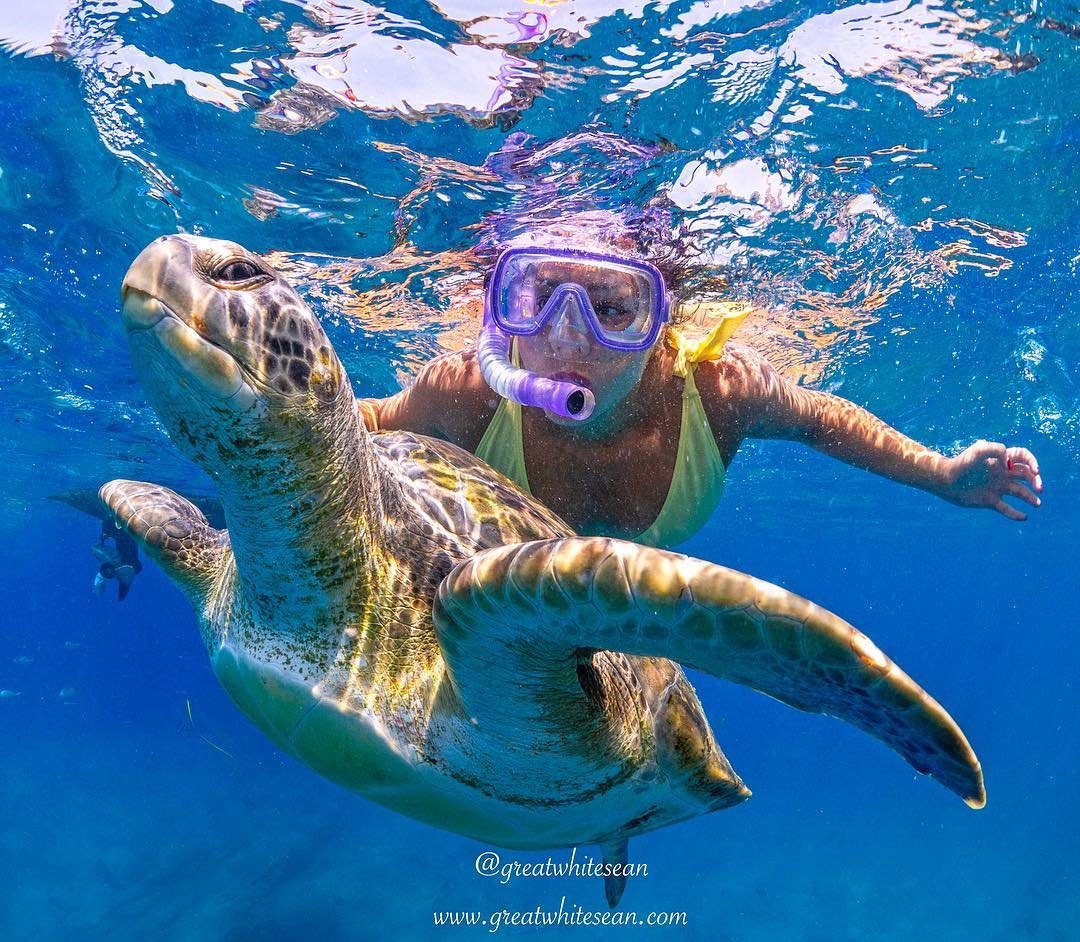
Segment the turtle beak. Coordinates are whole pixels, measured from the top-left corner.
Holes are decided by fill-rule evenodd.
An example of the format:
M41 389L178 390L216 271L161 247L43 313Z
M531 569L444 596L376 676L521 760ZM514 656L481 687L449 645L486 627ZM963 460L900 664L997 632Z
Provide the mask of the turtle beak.
M123 321L136 360L157 357L159 351L169 357L179 369L184 382L195 380L198 386L217 399L229 400L232 407L246 409L254 402L254 397L235 358L230 353L207 338L195 325L202 326L202 316L191 315L190 311L198 306L187 283L192 281L192 243L185 236L163 236L148 245L133 262L125 276L121 291Z
M150 329L157 325L168 313L163 304L155 298L137 289L133 289L126 285L121 293L122 301L122 313L125 329L129 331Z
M177 267L177 255L183 252L186 261L190 261L191 248L187 241L177 236L162 236L150 243L136 258L126 273L121 289L121 297L124 325L128 331L149 329L157 325L170 312L160 301L168 281L170 272Z

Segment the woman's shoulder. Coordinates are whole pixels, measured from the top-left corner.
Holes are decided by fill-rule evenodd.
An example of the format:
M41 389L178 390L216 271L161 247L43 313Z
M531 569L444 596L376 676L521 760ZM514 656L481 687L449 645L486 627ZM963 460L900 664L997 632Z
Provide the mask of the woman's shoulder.
M759 351L745 343L730 341L725 345L721 356L699 362L695 368L695 379L702 396L706 395L706 388L717 394L730 393L749 388L759 381L764 373L772 369L768 361Z
M437 417L436 424L446 439L467 448L478 442L497 405L498 397L485 382L480 369L475 350L471 349L449 352L436 357L423 366L411 388L411 394L426 405L426 411Z
M482 380L474 349L451 351L436 356L423 365L411 385L418 387L430 387L444 391L459 390L476 385L476 379Z
M738 419L752 421L756 409L761 407L767 395L775 370L761 352L743 343L732 341L725 345L722 356L698 363L695 369L695 383L711 423L722 422L726 425Z

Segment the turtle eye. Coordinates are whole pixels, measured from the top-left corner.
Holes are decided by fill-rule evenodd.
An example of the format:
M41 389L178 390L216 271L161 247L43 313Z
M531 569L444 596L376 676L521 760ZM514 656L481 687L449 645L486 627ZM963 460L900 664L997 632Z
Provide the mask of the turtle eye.
M225 283L236 283L248 281L265 275L264 271L253 262L247 259L233 259L227 261L212 272L214 280Z

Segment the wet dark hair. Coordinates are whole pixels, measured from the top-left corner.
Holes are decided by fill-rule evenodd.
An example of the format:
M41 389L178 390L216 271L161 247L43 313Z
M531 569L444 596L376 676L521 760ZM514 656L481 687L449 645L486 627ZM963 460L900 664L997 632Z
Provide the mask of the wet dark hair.
M485 167L512 185L510 205L502 211L488 214L480 225L474 251L488 276L502 250L517 245L573 246L650 261L661 271L673 300L672 324L691 320L702 302L727 297L728 280L720 269L703 261L693 251L693 236L674 220L678 209L652 184L651 193L642 194L642 179L647 187L652 167L661 150L658 146L636 144L612 133L587 129L582 133L544 146L527 134L510 134L501 149L486 160ZM566 165L582 170L578 176L597 180L591 188L566 186Z
M598 211L584 211L566 216L530 221L512 237L476 246L476 251L485 269L485 285L499 255L505 249L513 246L533 244L548 247L575 247L651 262L661 273L672 299L671 325L692 320L703 302L728 298L729 280L716 266L706 264L694 257L684 234L672 229L669 216L664 210L644 211L635 207L628 207L616 212L604 211L603 216L608 217L606 224L596 226Z

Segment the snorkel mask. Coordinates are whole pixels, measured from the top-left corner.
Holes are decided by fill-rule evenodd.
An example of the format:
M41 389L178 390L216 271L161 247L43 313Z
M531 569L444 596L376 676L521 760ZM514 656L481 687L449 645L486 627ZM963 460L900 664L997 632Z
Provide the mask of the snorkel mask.
M661 272L649 263L602 254L565 249L510 248L500 256L486 291L484 322L478 342L478 360L485 381L499 395L523 405L541 408L563 417L583 421L592 414L596 402L591 390L575 383L543 377L514 365L510 359L510 337L538 335L556 314L572 316L574 308L597 342L610 349L629 352L651 348L669 317L669 299Z

